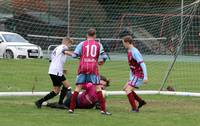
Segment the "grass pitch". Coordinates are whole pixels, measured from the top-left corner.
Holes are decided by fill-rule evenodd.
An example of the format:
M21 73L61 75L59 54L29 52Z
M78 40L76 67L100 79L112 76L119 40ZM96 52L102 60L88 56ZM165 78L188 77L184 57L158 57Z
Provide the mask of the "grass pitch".
M149 126L186 126L191 125L200 126L200 119L200 98L188 97L164 96L155 95L153 96L142 96L146 100L148 104L142 108L139 113L129 113L130 106L126 97L127 96L111 96L107 99L108 109L114 114L111 116L105 116L101 115L99 111L94 109L88 110L80 110L82 109L75 110L75 114L70 114L65 110L61 110L46 108L44 107L40 110L35 107L33 103L39 97L0 97L0 118L1 126L12 126L10 125L19 126L54 126L62 126L66 125L75 126L128 126L132 125Z
M31 91L34 84L35 88L35 91L47 91L51 89L52 83L49 77L48 72L49 63L48 60L0 60L0 91ZM200 62L177 62L170 75L166 85L170 85L176 88L177 91L190 91L195 92L200 90L199 81L200 83ZM104 66L100 68L100 73L106 76L111 79L111 87L107 90L121 90L123 86L129 78L129 69L127 61L108 61ZM157 90L161 87L163 79L167 71L170 62L152 61L150 62L146 62L148 71L149 84L141 87L141 89ZM75 82L77 70L77 66L78 62L77 60L69 60L66 64L65 68L68 70L67 78L70 82L73 88Z
M107 100L108 109L114 114L111 116L104 116L100 115L99 111L94 109L88 110L76 110L74 114L68 114L66 110L59 110L47 108L37 109L34 105L34 101L40 97L0 97L0 126L8 126L12 125L17 126L60 126L66 125L77 126L109 126L113 125L118 126L128 126L133 125L148 126L184 126L193 125L197 126L200 125L200 98L194 97L163 96L157 95L143 95L142 97L149 103L141 109L140 113L129 113L130 107L126 96L109 96ZM31 91L34 84L35 86L35 91L50 91L52 85L49 77L47 73L49 64L47 60L0 60L0 91ZM179 91L200 91L200 86L197 84L200 82L199 78L200 74L199 70L200 66L198 62L194 63L182 62L177 62L171 74L167 83L175 87ZM127 62L123 61L109 61L100 69L101 73L112 80L111 86L107 90L121 90L129 75L129 70ZM149 84L141 87L142 90L147 89L156 90L160 88L163 77L166 73L169 62L146 62L149 76ZM71 82L72 88L75 81L76 75L77 61L69 61L66 65L68 72L67 79ZM57 97L52 100L57 100Z

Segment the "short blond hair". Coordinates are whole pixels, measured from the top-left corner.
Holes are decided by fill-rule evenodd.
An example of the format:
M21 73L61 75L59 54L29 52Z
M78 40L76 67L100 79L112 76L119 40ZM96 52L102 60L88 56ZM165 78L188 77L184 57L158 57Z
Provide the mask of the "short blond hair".
M62 41L62 43L69 42L67 43L74 44L74 41L68 37L64 37Z

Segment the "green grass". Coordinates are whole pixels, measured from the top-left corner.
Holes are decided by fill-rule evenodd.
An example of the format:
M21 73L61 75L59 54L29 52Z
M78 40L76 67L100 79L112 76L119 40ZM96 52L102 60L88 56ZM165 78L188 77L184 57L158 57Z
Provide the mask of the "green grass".
M143 96L146 100L149 103L141 109L140 113L129 113L130 106L125 96L111 96L107 99L108 109L114 114L111 116L104 116L100 115L99 111L94 109L88 110L80 110L82 109L75 110L75 114L68 114L66 110L60 110L52 109L44 107L40 110L35 107L33 103L39 97L0 97L0 118L1 126L8 126L12 125L17 126L52 126L61 126L65 125L78 126L126 126L134 125L147 126L186 126L191 125L200 126L200 119L200 98L186 97L164 96L155 95L153 96Z
M51 89L52 84L47 72L49 65L48 60L0 60L0 91L30 91L35 84L35 91L47 91ZM170 75L166 85L171 85L175 87L179 91L200 91L199 81L200 83L200 63L196 62L177 62ZM129 69L128 65L126 61L108 61L104 66L100 68L100 73L110 78L112 82L111 87L107 90L121 90L123 86L129 78ZM148 71L149 84L141 87L141 89L158 90L161 85L168 68L169 62L160 62L156 61L154 62L146 62ZM68 69L68 73L67 78L70 82L73 88L75 82L77 70L77 60L75 61L68 61L65 67Z
M100 115L99 111L93 109L89 110L76 110L74 115L69 114L64 110L57 110L44 107L40 110L36 109L34 102L40 97L0 97L0 126L12 126L10 125L19 126L61 126L65 125L78 126L128 126L133 125L148 126L184 126L193 125L197 126L200 125L200 98L194 97L163 96L158 95L143 95L142 97L149 103L141 109L140 113L129 113L130 107L126 96L109 96L107 100L108 109L114 114L111 116L104 116ZM52 84L47 73L49 64L47 60L0 60L0 91L31 91L33 84L36 88L35 91L50 91ZM167 85L173 85L177 90L196 91L200 91L199 81L200 71L199 73L200 63L177 62L168 80ZM108 61L101 69L100 67L101 74L105 75L112 80L111 87L107 90L121 90L129 75L129 69L126 61ZM149 89L156 90L160 87L168 66L169 62L146 62L149 76L149 84L141 87L141 89ZM77 61L69 61L66 65L68 72L67 78L73 87L75 81L76 75ZM55 97L53 101L58 100Z

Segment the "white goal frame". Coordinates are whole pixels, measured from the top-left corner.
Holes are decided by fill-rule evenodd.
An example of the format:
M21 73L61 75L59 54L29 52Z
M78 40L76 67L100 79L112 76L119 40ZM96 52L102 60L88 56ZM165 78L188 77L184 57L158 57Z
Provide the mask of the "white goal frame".
M148 95L165 95L180 96L187 96L200 97L200 93L190 92L182 92L168 91L164 91L148 90L139 90L141 91L136 91L137 94ZM50 92L0 92L0 97L4 97L13 96L17 97L18 96L43 96L49 93ZM109 96L123 95L127 94L123 91L106 91L106 95Z

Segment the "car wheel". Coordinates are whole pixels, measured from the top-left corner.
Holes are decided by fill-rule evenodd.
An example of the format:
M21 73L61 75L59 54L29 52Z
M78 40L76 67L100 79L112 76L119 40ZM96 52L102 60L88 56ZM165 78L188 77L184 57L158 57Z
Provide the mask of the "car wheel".
M6 52L4 54L4 58L11 59L15 58L14 57L14 55L12 51L10 50L6 50Z

